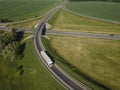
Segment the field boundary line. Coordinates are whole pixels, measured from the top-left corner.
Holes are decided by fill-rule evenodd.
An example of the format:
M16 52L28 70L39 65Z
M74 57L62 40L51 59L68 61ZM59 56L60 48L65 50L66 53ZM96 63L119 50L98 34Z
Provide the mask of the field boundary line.
M114 21L106 19L99 18L87 15L86 15L79 13L76 12L69 9L64 5L62 8L64 8L62 9L72 14L83 17L87 18L101 21L110 23L119 24L120 24L120 22L118 21Z
M52 9L58 5L60 3L58 3L54 5L53 6L49 11L48 9L47 13L42 13L44 14L37 17L32 18L24 20L12 22L6 23L0 23L1 25L1 27L7 27L7 25L10 25L22 23L35 20L42 18L48 15Z

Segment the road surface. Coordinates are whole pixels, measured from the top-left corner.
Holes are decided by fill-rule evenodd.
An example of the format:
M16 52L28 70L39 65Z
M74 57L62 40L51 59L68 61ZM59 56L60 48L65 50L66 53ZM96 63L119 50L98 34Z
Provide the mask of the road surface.
M120 40L120 35L118 34L113 35L115 34L99 34L91 33L77 32L71 32L59 31L47 30L46 34L54 35L58 35L69 36L78 36L82 37L95 38L109 39L118 40Z
M90 33L82 32L78 32L64 31L51 30L47 30L46 34L49 35L56 35L69 36L77 36L81 37L94 38L108 39L116 40L120 40L120 34L102 34ZM32 29L29 29L19 28L17 29L18 33L20 31L22 31L26 33L33 33L36 31ZM8 28L3 27L1 28L0 29L3 30L7 30Z
M48 16L39 24L34 34L34 43L35 49L37 53L38 54L40 59L44 64L45 66L49 71L55 78L56 79L62 83L67 89L74 90L81 90L88 89L81 85L78 85L78 83L76 83L73 81L68 77L63 74L56 66L52 66L51 68L46 64L48 63L45 63L44 57L43 59L40 52L43 51L45 51L45 49L42 44L41 39L41 34L45 24L46 24L46 23L55 13L56 12L58 11L60 7L56 7L56 8L52 10Z
M62 5L65 5L63 4L60 6L58 6L55 8L50 12L49 13L47 17L40 23L39 24L37 27L36 31L31 30L27 30L23 28L20 28L17 30L21 31L19 30L26 32L30 32L28 33L34 32L34 43L35 49L41 61L42 61L44 65L51 74L52 75L59 81L68 89L73 90L78 90L91 89L89 88L88 87L81 84L81 85L77 83L69 77L66 76L63 72L58 69L58 67L54 66L53 66L50 68L42 57L40 52L42 51L46 51L41 41L41 33L44 27L47 22L55 13L56 12L58 11L61 6L62 8ZM58 35L74 36L90 37L94 38L98 38L111 39L120 40L120 35L115 35L101 34L85 33L72 32L68 32L54 31L47 31L47 34ZM0 29L8 29L3 27L1 28Z

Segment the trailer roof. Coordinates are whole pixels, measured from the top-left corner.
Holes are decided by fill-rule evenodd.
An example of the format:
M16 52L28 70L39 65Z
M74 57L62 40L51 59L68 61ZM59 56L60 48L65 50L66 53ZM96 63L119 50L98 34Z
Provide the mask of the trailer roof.
M45 60L48 64L52 64L53 63L46 53L44 52L46 51L41 51L41 54Z

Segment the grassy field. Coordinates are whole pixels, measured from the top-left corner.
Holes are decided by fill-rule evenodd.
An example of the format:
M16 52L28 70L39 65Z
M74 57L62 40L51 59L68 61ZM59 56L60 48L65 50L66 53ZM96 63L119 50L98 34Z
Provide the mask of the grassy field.
M120 11L119 13L120 7L120 3L108 2L69 2L66 7L71 10L81 14L95 17L100 18L111 20L116 21L120 21Z
M31 18L37 17L41 15L42 15L55 6L58 2L59 1L53 0L4 0L0 1L0 18L8 18L8 19L16 21L17 20L23 20Z
M14 24L10 25L6 26L8 27L13 28L23 28L30 29L34 29L35 25L39 23L42 19L43 18L38 18L40 19L37 19L30 21L19 23Z
M54 30L69 31L75 31L86 32L101 33L107 33L120 34L120 25L111 23L104 22L92 19L82 17L74 15L70 13L63 10L61 10L53 16L49 21L50 24L53 25L51 29Z
M120 89L120 73L119 75L120 67L120 54L119 56L120 50L120 41L115 40L103 39L98 39L74 37L55 36L50 36L50 38L49 40L44 38L42 40L46 48L54 57L57 63L65 70L74 77L82 82L95 90L107 89L118 90Z
M58 82L54 80L50 74L43 67L40 61L39 60L37 55L34 50L33 44L33 40L31 39L30 39L26 41L26 47L24 52L24 56L25 55L23 59L18 62L20 63L18 64L23 65L23 71L24 71L22 75L16 80L17 79L11 78L10 80L6 78L2 77L4 78L0 79L0 90L65 90ZM3 62L0 66L0 70L2 66L2 69L4 69L4 72L7 71L6 73L10 72L4 68L4 64ZM10 74L9 76L11 76Z

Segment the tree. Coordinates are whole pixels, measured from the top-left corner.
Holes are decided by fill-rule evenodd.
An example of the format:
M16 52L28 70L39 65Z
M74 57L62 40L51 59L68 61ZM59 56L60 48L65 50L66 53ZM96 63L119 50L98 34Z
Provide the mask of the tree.
M2 23L12 22L14 21L7 18L1 18L0 21Z
M6 49L2 50L2 55L4 59L9 61L12 62L19 59L21 55L21 45L23 45L18 42L13 42L9 44L4 48Z
M16 40L17 34L15 31L16 30L11 29L13 30L8 30L0 35L0 42L5 44L6 46L9 42L10 43Z
M0 54L2 50L5 46L5 44L4 43L0 41Z
M25 43L22 43L20 42L22 38L24 33L20 32L16 32L16 29L12 29L0 34L0 79L6 83L7 80L7 84L9 81L10 85L8 86L12 87L16 87L17 83L16 85L17 80L19 80L19 76L23 74L24 72L23 65L20 65L18 61L19 60L23 57L23 52L25 48ZM19 70L17 69L18 67L19 69ZM9 88L4 88L7 89Z

